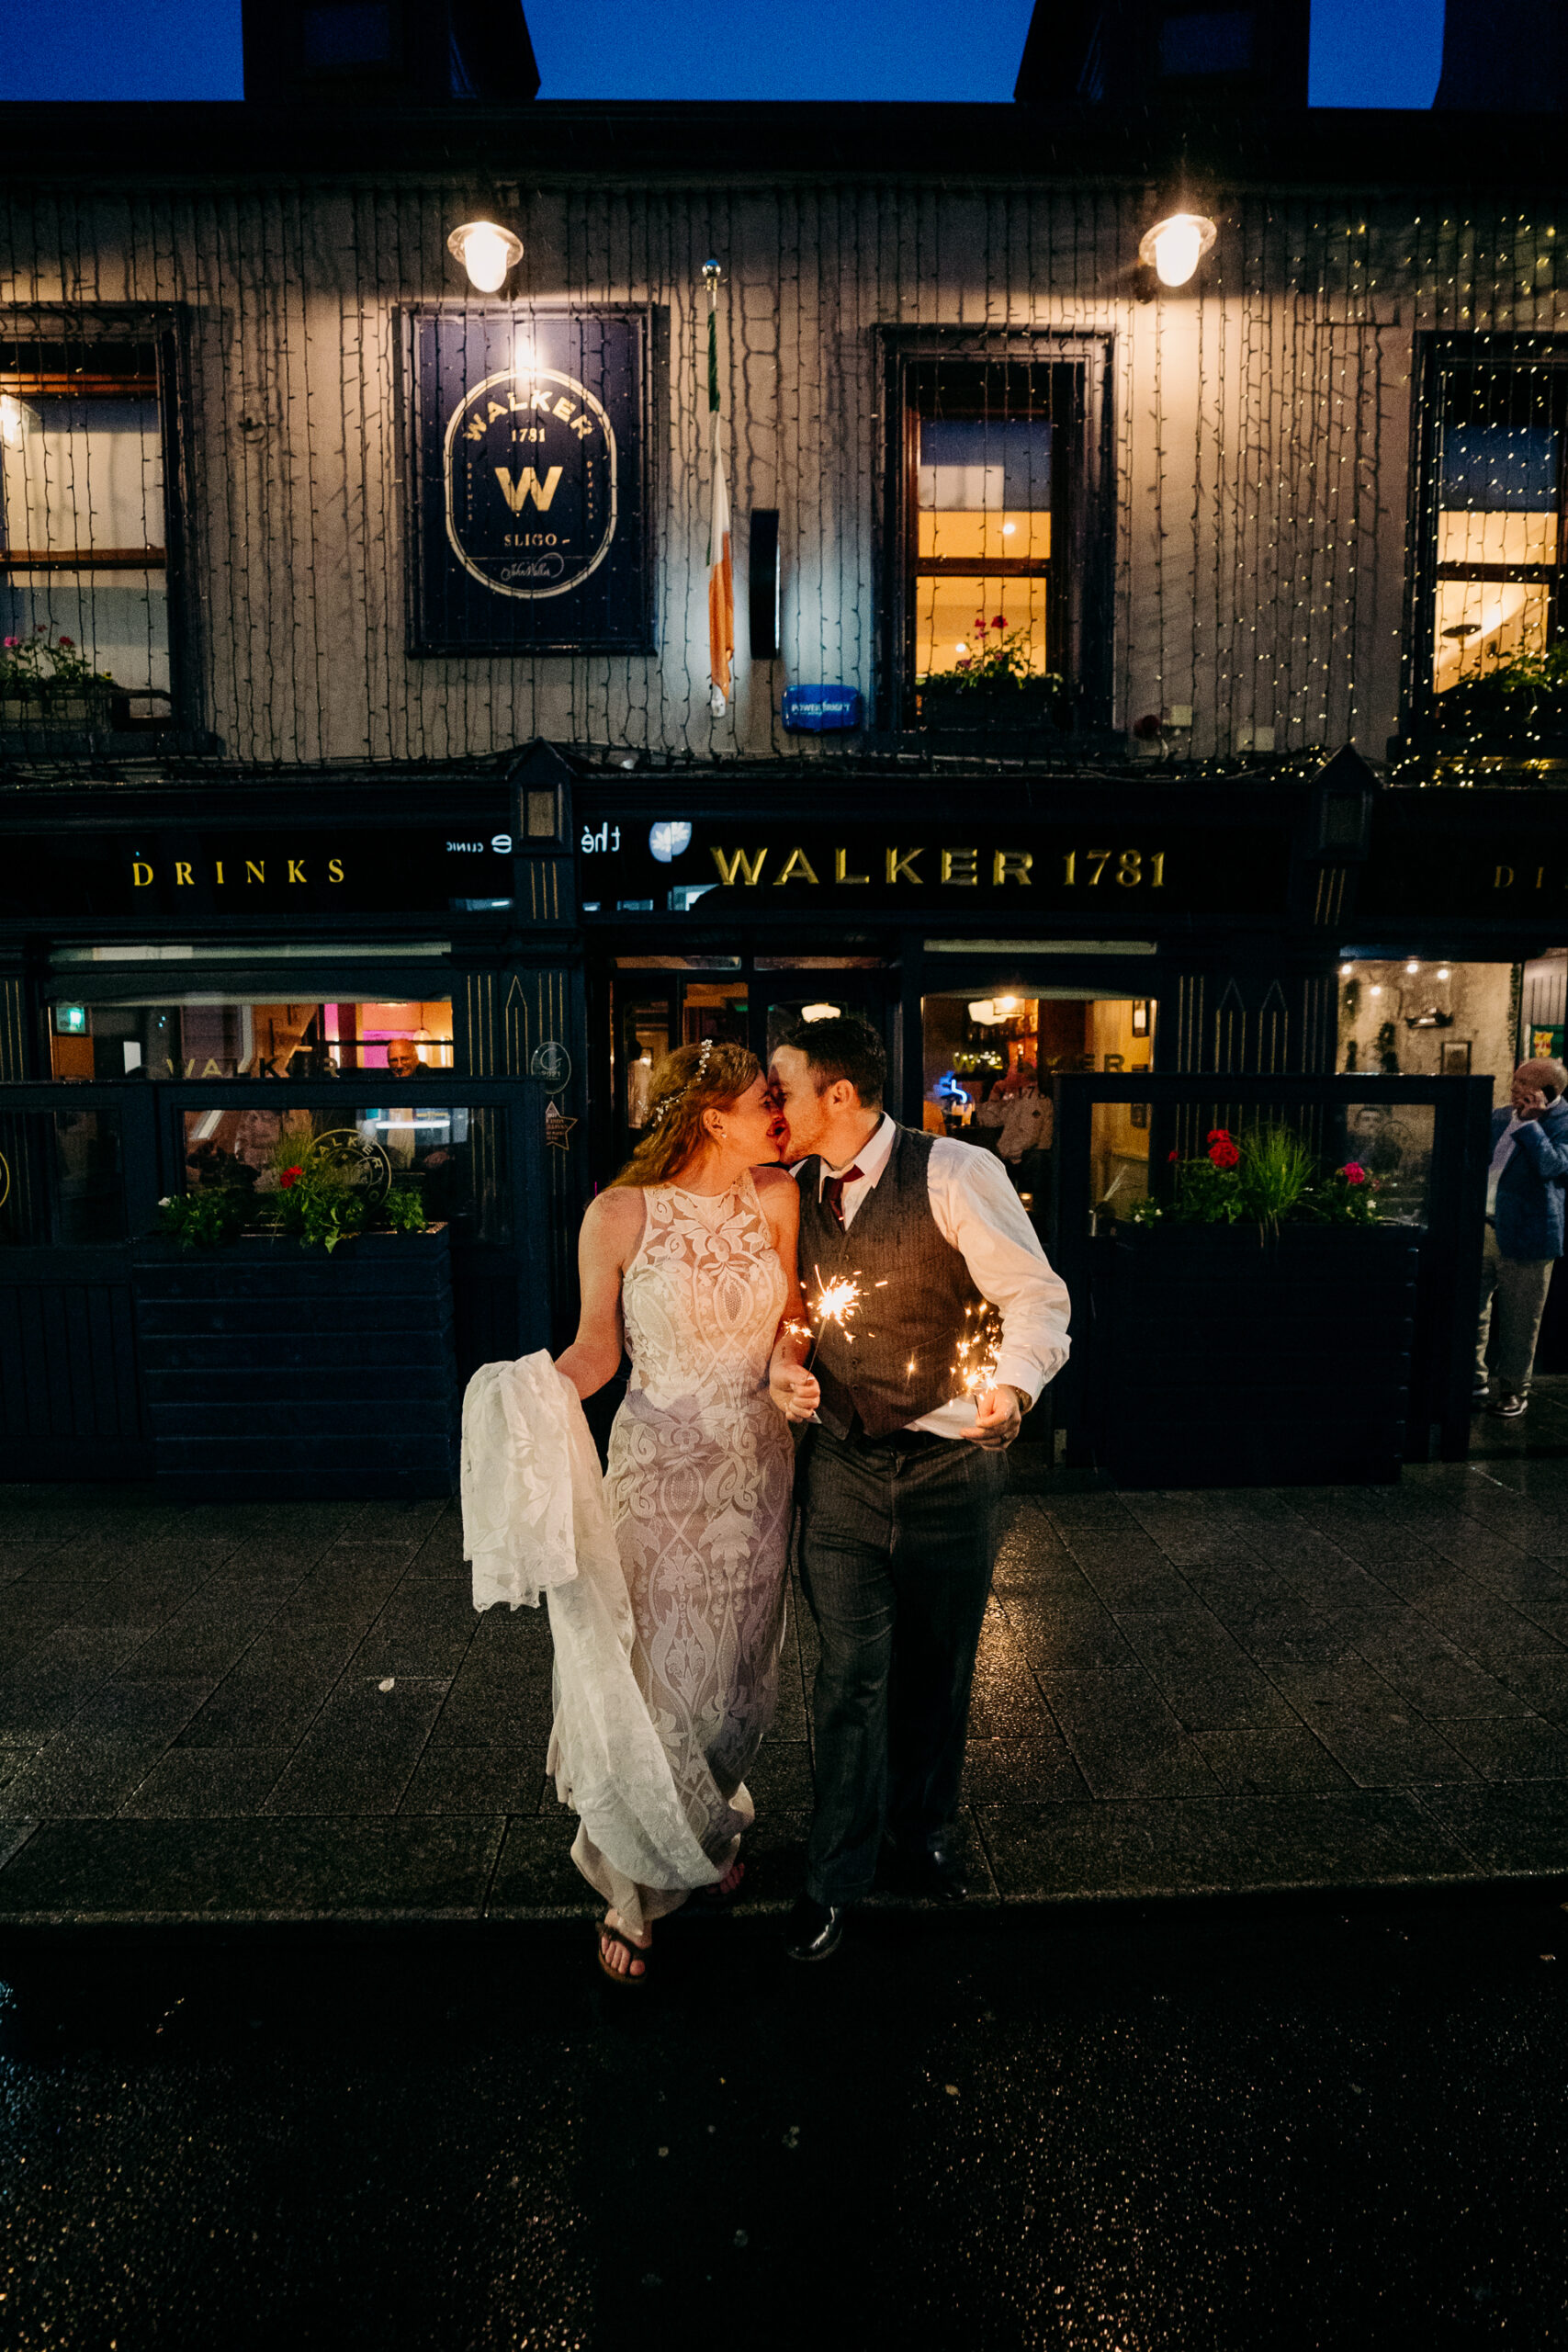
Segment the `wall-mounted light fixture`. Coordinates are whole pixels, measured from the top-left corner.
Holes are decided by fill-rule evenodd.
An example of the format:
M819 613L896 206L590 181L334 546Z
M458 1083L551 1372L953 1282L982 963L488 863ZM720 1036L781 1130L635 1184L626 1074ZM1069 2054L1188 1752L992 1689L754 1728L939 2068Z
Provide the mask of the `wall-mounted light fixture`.
M1215 222L1204 215L1179 210L1157 221L1140 241L1139 260L1153 268L1161 284L1173 288L1186 285L1192 277L1200 262L1213 246L1218 232Z
M473 288L480 293L492 294L501 290L509 273L522 258L524 247L521 240L512 232L493 222L481 220L465 223L453 232L447 241L449 250L463 266Z

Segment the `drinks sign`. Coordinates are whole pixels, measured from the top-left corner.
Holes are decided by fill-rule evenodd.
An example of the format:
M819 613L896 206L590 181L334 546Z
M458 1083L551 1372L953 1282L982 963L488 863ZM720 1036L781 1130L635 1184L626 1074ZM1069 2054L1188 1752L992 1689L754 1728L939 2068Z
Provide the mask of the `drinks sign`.
M415 422L414 537L417 551L412 650L430 651L518 652L646 646L649 627L642 477L644 320L635 312L521 311L415 314L412 322Z

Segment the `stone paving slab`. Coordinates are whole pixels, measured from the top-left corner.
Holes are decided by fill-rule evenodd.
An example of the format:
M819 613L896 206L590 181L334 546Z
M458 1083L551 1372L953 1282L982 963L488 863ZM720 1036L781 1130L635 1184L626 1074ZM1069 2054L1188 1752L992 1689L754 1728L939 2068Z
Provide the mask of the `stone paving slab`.
M1028 1469L1010 1503L976 1680L964 1807L975 1901L997 1905L1568 1879L1568 1459L1495 1447L1481 1461L1408 1471L1399 1487L1121 1494ZM0 1488L0 1926L552 1918L593 1907L570 1860L571 1824L544 1776L552 1663L545 1612L472 1611L455 1504L168 1504L145 1489ZM751 1781L760 1817L749 1848L757 1905L782 1908L799 1890L811 1796L811 1621L793 1612L777 1719Z

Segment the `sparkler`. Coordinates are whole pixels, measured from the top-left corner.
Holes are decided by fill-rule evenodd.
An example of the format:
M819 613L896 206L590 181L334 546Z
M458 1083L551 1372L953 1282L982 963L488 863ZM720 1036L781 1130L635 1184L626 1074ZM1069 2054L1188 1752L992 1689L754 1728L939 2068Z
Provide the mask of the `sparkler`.
M1002 1318L995 1307L987 1304L965 1309L965 1328L957 1346L957 1358L952 1370L958 1384L957 1396L973 1396L978 1411L979 1398L995 1386L1002 1329Z
M817 1329L805 1368L810 1369L827 1325L832 1323L838 1326L847 1344L852 1344L852 1337L847 1327L861 1304L862 1287L858 1276L839 1277L824 1283L819 1268L814 1267L818 1290L812 1305L817 1322Z

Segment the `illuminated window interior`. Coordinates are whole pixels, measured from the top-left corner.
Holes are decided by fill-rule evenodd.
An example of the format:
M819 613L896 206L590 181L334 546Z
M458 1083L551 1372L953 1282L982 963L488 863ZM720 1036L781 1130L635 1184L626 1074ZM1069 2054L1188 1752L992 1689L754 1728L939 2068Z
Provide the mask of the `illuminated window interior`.
M115 714L118 725L165 725L170 716L170 671L163 451L155 353L139 347L107 356L59 352L14 346L0 360L0 635L62 648L128 698ZM54 665L45 658L40 675L52 680Z
M1082 391L1077 368L957 360L922 363L910 379L909 452L912 506L908 530L909 641L914 681L1006 672L1019 683L1061 671L1059 585L1061 477L1068 444L1055 420L1055 409L1071 415Z
M135 1000L55 1006L51 1024L51 1071L56 1079L333 1078L361 1070L412 1077L454 1067L451 1001L265 1002L214 993L181 1000Z
M1563 378L1556 368L1524 366L1457 368L1445 376L1438 429L1435 605L1432 685L1438 695L1544 650L1561 627L1554 616L1562 552L1561 508L1564 436Z

